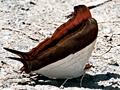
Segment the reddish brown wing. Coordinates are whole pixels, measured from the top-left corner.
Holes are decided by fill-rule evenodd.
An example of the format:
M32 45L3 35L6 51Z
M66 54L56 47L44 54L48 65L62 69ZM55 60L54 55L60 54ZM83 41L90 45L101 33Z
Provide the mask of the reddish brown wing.
M88 46L94 42L95 42L97 36L98 30L98 28L96 20L92 18L90 18L85 20L79 25L79 28L74 28L75 32L70 33L60 40L54 47L50 47L46 50L42 52L37 55L33 59L29 60L24 60L27 64L24 70L27 72L34 71L34 70L38 70L46 66L56 62L60 60L65 60L63 59L70 55L73 55L74 58L74 54L81 51ZM83 53L89 53L89 49L93 48L94 43L92 46L93 47L91 47L87 50ZM83 55L82 56L83 51L79 56L87 57Z
M92 17L90 12L88 8L84 5L78 5L80 6L75 6L74 9L74 14L72 18L58 28L54 33L51 38L48 38L46 39L42 42L36 47L29 52L25 54L29 55L27 56L30 58L35 56L39 53L40 53L45 50L52 46L54 46L57 42L58 41L62 38L72 30L73 30L73 28L77 26L84 20L88 18L91 18Z

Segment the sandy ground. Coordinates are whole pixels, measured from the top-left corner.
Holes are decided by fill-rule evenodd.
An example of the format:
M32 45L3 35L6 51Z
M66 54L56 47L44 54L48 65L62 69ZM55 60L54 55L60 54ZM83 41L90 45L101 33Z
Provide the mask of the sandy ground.
M88 6L95 5L96 5L105 1L106 0L50 0L1 0L0 3L0 62L0 90L60 90L59 86L65 81L63 80L53 80L37 74L30 74L22 73L18 70L22 65L20 62L11 60L5 57L12 56L16 56L4 50L3 47L6 47L14 49L21 51L29 51L34 47L37 45L47 37L50 37L56 29L58 27L69 19L69 18L66 17L73 12L73 7L80 4L84 4ZM82 87L80 87L80 77L78 78L73 79L69 80L68 81L64 86L65 86L63 90L103 90L101 89L110 90L116 90L120 88L120 0L111 0L96 7L90 10L92 14L93 17L97 20L99 28L98 38L97 39L95 47L91 56L88 62L94 66L88 71L87 72L83 80Z

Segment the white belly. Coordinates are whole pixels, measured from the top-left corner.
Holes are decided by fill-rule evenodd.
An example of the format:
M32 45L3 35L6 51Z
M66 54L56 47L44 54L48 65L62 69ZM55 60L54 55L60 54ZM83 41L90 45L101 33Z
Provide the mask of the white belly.
M43 75L47 77L56 79L57 78L61 79L68 78L73 78L78 77L82 75L83 75L84 71L84 69L89 58L91 54L94 47L95 41L93 42L89 45L87 46L83 49L73 54L71 54L65 58L54 63L48 65L38 70L37 70L33 72L38 73Z

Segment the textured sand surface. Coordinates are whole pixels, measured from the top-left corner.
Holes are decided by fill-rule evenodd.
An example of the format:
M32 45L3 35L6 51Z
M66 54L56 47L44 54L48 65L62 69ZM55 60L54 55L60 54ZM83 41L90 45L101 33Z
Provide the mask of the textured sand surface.
M4 57L12 56L14 57L15 55L8 52L3 49L3 47L7 47L13 49L21 51L29 51L34 47L37 45L47 37L50 37L56 29L58 27L69 19L69 18L66 17L73 12L73 7L80 4L84 4L88 6L95 5L96 5L105 1L99 0L1 0L0 3L0 62L0 90L60 90L59 86L65 81L63 80L52 80L43 76L36 74L31 74L21 73L19 70L22 65L20 62L11 60ZM81 77L69 80L68 81L64 86L66 87L62 90L103 90L101 89L110 90L115 90L120 89L120 0L111 0L94 8L90 10L92 14L93 17L97 20L99 28L98 36L95 47L91 56L88 62L94 66L88 71L87 72L83 80L82 87L80 87L80 78Z

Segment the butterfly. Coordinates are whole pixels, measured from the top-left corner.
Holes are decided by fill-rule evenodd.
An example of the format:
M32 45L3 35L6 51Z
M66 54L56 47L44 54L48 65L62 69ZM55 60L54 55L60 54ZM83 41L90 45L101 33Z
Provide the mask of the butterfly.
M27 73L33 72L38 73L50 78L57 79L68 79L75 78L80 76L84 73L86 68L87 68L86 64L91 54L94 47L98 32L98 27L97 22L92 16L87 6L83 5L79 5L74 7L74 13L71 19L70 19L65 23L56 29L52 36L47 38L43 41L39 43L39 45L34 48L29 52L22 52L15 50L7 48L4 48L4 49L20 56L20 58L12 57L8 57L15 60L17 60L23 63L23 67L19 70L24 71Z

